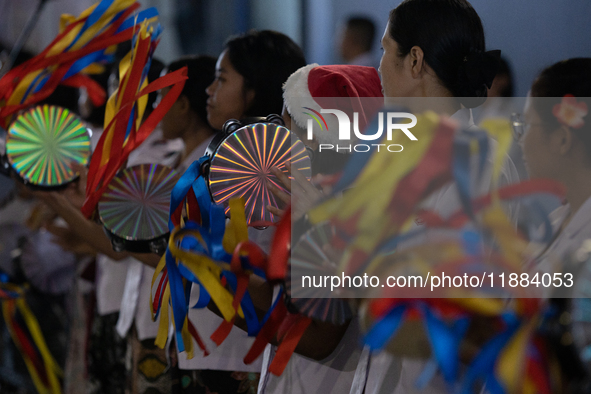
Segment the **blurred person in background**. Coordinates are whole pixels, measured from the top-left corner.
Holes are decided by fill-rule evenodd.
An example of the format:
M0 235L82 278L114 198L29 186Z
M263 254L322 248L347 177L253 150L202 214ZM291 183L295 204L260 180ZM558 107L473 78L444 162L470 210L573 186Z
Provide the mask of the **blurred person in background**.
M370 18L362 16L353 16L348 18L344 27L340 42L338 45L339 53L346 64L354 65L367 66L377 68L377 62L372 53L376 31L375 23Z

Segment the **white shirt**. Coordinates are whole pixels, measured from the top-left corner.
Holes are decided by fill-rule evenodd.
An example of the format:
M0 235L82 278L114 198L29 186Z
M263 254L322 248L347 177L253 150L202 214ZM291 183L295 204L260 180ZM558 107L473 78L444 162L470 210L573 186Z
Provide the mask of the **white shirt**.
M358 319L354 318L350 323L345 334L331 355L323 360L318 361L293 353L282 375L278 376L271 374L268 370L278 347L268 344L265 350L258 391L259 394L304 394L311 393L334 394L348 393L351 388L362 350L359 344L360 333ZM273 297L277 296L278 287L276 286Z
M97 307L99 315L104 315L120 311L123 298L127 274L128 266L132 261L138 262L131 258L126 258L119 261L116 261L104 255L99 254L97 257L97 266L96 287ZM172 165L176 159L176 156L169 156L170 149L167 148L168 144L153 144L162 133L157 128L153 133L157 137L148 137L136 150L135 156L140 158L145 156L154 158L155 162L165 165ZM101 132L99 129L93 136L93 138L98 138ZM138 164L128 159L128 166L132 166ZM172 144L179 144L175 140ZM146 309L148 304L146 300Z
M549 247L536 259L535 264L531 269L535 272L549 272L547 273L561 272L564 267L565 258L579 249L584 241L591 238L591 197L589 197L560 232ZM567 204L558 208L549 215L555 231L560 226L570 211L570 206Z

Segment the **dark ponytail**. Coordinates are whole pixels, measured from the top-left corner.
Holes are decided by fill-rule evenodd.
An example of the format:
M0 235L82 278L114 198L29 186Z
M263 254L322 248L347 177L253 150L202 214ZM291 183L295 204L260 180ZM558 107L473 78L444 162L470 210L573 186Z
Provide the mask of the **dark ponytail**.
M398 45L400 56L406 56L414 45L423 49L425 62L432 68L444 86L467 107L475 107L483 103L487 96L487 90L491 85L496 73L500 51L485 52L485 40L481 19L467 0L406 0L390 12L390 26L389 33Z
M188 78L182 90L181 94L187 97L191 108L199 117L203 121L207 121L206 103L208 96L205 90L214 81L215 73L216 59L210 56L201 55L199 56L194 55L183 57L171 63L168 67L168 72L172 72L180 69L186 66L187 68Z

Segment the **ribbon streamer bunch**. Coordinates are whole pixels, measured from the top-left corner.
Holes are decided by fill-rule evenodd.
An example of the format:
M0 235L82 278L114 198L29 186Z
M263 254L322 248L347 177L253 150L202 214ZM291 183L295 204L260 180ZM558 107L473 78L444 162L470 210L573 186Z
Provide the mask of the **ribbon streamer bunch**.
M42 333L38 322L25 300L26 288L9 283L0 282L0 301L4 321L13 341L23 357L25 364L37 391L41 394L48 394L61 393L61 385L60 380L63 376L63 371L52 356Z
M91 217L95 211L99 200L109 183L125 163L130 153L146 139L174 103L182 91L187 75L186 67L172 72L148 84L147 77L154 51L159 42L160 26L152 27L148 24L149 20L144 20L134 34L132 51L120 62L119 69L120 82L118 90L108 99L103 132L90 162L86 192L86 200L81 210L86 217ZM167 94L145 120L143 120L149 94L169 86L172 86Z
M389 275L417 275L427 281L427 274L457 274L522 273L526 242L501 207L501 201L519 202L536 221L532 225L544 224L541 243L552 240L552 229L546 213L535 198L553 198L558 202L564 198L565 191L561 185L548 181L530 181L498 188L499 178L511 138L508 122L494 120L482 124L486 131L462 131L452 122L428 113L420 117L415 132L422 137L407 149L413 151L402 161L388 155L358 155L351 160L335 191L349 190L344 195L331 198L309 211L310 224L318 226L328 222L336 228L345 249L333 275L377 275L383 278ZM472 392L478 383L494 393L517 392L551 392L544 346L536 339L535 330L540 320L543 305L538 299L516 298L507 306L507 297L529 297L525 291L499 292L487 286L480 288L447 288L423 297L429 291L404 288L379 288L364 295L374 297L361 302L366 317L371 323L363 341L374 351L382 350L393 340L403 343L409 339L401 328L413 321L421 321L430 345L431 359L417 383L419 387L424 387L437 371L441 371L451 391ZM464 374L460 374L460 350L470 336L469 325L485 318L493 319L495 330L479 348ZM440 206L430 197L433 193L448 204L454 200L444 197L455 186L460 203L456 212L446 215L439 214ZM482 196L482 181L491 192Z
M154 18L158 13L153 7L133 16L133 12L141 6L132 0L103 0L86 10L77 18L70 15L62 15L59 34L41 53L6 73L0 81L0 126L6 128L11 121L12 115L50 96L59 84L76 87L85 86L94 105L100 106L104 103L106 96L103 88L85 74L100 72L100 65L110 61L116 45L132 38L137 23Z
M172 191L169 226L171 235L168 249L156 270L152 284L154 299L151 305L154 319L160 318L160 327L156 342L157 346L164 347L168 335L169 302L172 307L172 318L178 351L186 351L189 358L193 357L193 338L206 356L209 352L188 316L188 311L192 286L199 286L199 298L191 308L205 308L211 303L217 307L225 320L211 336L212 341L218 345L224 341L232 329L237 317L245 320L249 335L257 338L245 358L245 363L251 363L262 354L265 347L276 335L280 343L278 353L271 367L272 373L281 374L301 336L311 320L298 314L291 314L287 311L281 292L263 317L259 319L247 289L252 274L268 280L284 278L285 269L279 273L269 268L267 256L257 245L248 239L244 202L241 198L230 200L231 218L226 225L224 207L212 203L201 169L207 156L192 164ZM278 229L289 229L290 223L284 220Z

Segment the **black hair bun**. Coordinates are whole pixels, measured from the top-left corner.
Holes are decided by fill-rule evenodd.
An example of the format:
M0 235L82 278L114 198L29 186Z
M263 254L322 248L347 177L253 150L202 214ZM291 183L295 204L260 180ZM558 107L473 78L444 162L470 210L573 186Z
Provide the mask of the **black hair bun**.
M462 98L461 103L468 108L472 108L482 104L485 100L487 96L487 92L491 87L499 67L501 50L493 50L491 51L475 53L465 56L459 71L459 80L458 87L460 87L460 91L454 92L456 97Z

